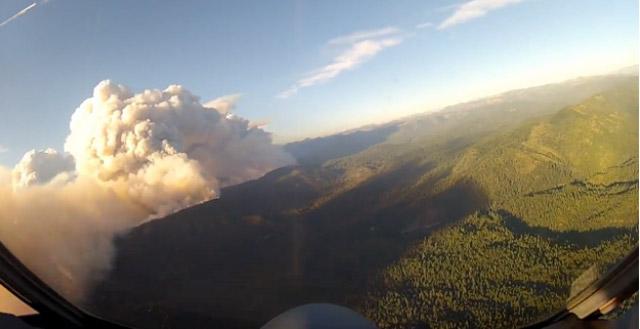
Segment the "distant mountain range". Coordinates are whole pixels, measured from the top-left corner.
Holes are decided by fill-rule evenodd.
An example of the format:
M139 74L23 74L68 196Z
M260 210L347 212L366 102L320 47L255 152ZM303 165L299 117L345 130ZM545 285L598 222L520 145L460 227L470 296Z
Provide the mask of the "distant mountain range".
M94 292L88 307L128 323L150 328L167 327L186 328L218 322L224 328L257 327L286 309L309 302L332 302L358 309L385 328L419 327L430 308L440 310L431 317L438 327L447 327L447 321L465 319L467 328L500 322L483 313L500 306L503 315L518 314L521 322L562 303L566 282L593 253L606 253L614 238L632 245L632 238L620 238L637 227L638 197L638 85L636 76L619 74L586 78L510 92L365 129L287 144L284 148L297 158L299 165L277 169L259 179L223 189L220 197L136 228L117 240L118 253L112 273ZM519 253L513 264L550 264L543 279L518 273L517 287L538 287L542 293L548 288L548 300L533 298L529 305L518 299L518 290L495 297L487 287L500 286L501 282L488 283L491 277L477 274L478 282L463 288L486 310L475 312L460 309L462 296L454 287L464 284L479 260L491 265L496 250L517 250L501 247L503 243L518 243L532 251ZM463 266L449 261L465 255L459 239L480 245L468 254L484 250L493 258L469 258L467 274L428 282L423 278L440 265L443 271L458 273ZM516 282L505 263L496 277ZM441 301L434 302L432 293L442 290ZM548 259L533 255L543 249ZM493 248L479 242L491 240ZM423 297L415 290L419 282ZM451 254L446 260L438 254ZM582 255L579 261L571 255Z
M636 64L637 65L633 65L622 68L611 73L613 74L638 76L639 68L640 67Z

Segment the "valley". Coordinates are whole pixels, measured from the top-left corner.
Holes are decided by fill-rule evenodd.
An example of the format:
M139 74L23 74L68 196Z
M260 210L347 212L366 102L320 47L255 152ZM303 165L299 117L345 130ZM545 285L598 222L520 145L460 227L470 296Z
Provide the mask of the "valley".
M614 75L587 78L511 92L362 130L285 145L285 149L298 159L298 165L277 169L256 180L222 189L221 197L139 226L116 239L117 255L112 272L94 291L86 307L116 320L148 328L187 328L214 322L226 328L256 328L283 311L305 303L329 302L348 306L366 315L382 328L465 328L484 327L507 328L528 323L563 306L572 280L596 261L619 259L637 243L638 189L638 77Z

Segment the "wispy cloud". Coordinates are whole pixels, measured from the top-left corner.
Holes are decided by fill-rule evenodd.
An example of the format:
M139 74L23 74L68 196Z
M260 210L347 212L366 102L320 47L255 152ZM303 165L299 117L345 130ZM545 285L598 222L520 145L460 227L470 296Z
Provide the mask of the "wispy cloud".
M2 27L6 25L16 19L26 14L31 10L37 6L37 3L33 3L21 10L17 13L7 19L1 23L0 22L0 27Z
M26 14L35 8L36 6L44 4L50 1L48 0L44 0L42 1L33 3L24 8L12 16L5 20L0 23L0 28L10 23L14 20Z
M9 150L6 146L0 145L0 153L5 153L9 151Z
M345 71L351 70L363 63L369 60L384 49L398 45L404 40L405 36L400 29L393 27L388 27L378 30L360 31L332 39L328 41L328 45L335 46L342 46L346 48L328 64L311 72L299 80L292 86L277 95L278 98L287 98L292 96L297 93L300 89L326 82L335 78Z
M432 27L435 25L431 22L425 22L418 24L414 27L417 29L423 29Z
M379 29L373 30L359 31L355 32L342 36L334 38L328 41L328 45L337 45L352 44L363 40L383 37L387 36L400 34L402 32L399 28L393 27L386 27Z
M519 3L524 0L471 0L456 7L456 10L440 24L436 27L440 30L448 28L468 21L485 15L489 12L508 5Z

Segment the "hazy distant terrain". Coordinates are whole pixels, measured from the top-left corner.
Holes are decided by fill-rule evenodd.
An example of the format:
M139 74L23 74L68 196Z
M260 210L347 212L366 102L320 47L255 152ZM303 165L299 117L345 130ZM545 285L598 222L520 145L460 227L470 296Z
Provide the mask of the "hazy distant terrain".
M557 84L519 90L362 130L289 144L285 147L298 161L299 165L277 169L259 179L223 189L219 198L140 226L117 240L118 253L112 273L95 291L89 307L119 320L150 328L165 327L189 328L218 321L228 328L257 327L286 309L309 302L330 302L345 305L362 312L384 328L449 327L511 327L525 323L562 306L573 278L599 258L619 258L636 243L638 203L638 85L636 76L616 75L577 79Z

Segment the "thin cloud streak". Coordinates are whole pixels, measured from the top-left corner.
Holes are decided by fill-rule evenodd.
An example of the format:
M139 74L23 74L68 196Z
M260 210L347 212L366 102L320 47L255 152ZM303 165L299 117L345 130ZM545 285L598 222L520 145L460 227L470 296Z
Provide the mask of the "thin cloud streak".
M318 69L314 70L296 82L293 86L278 94L276 97L283 99L293 96L301 89L332 80L344 72L355 68L367 61L383 50L400 44L405 39L400 29L393 27L389 27L378 30L361 31L329 40L328 45L349 45L344 51L334 58L332 62Z
M423 29L432 27L435 25L431 22L425 22L418 24L414 27L417 29Z
M7 19L1 23L0 24L0 28L6 25L16 19L26 14L31 10L37 6L39 4L34 2L35 3L33 3L21 10L17 13Z
M386 27L381 29L362 31L358 31L347 35L334 38L328 41L328 45L339 45L350 44L367 39L377 38L392 35L398 34L402 32L399 28L393 27Z
M510 5L522 2L522 0L472 0L458 6L454 13L445 19L442 23L438 25L437 29L440 30L446 29L459 24L481 17L494 10Z
M9 151L9 150L6 146L2 145L0 145L0 153L5 153Z

